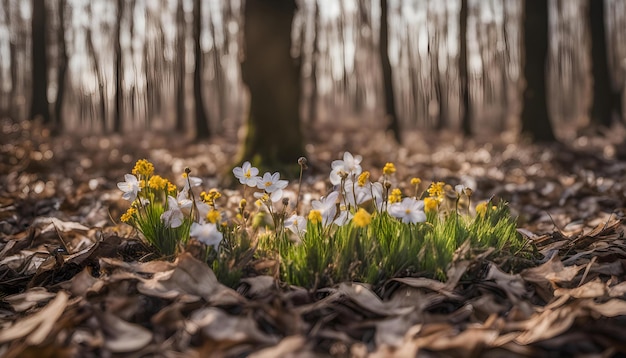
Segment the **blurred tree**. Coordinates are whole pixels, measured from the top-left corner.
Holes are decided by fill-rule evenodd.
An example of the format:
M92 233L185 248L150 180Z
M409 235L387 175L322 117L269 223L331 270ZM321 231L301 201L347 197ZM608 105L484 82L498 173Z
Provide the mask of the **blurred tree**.
M615 112L621 115L621 108L615 108L617 103L615 103L609 69L607 47L607 39L605 29L605 21L604 0L589 0L589 19L591 34L591 45L593 88L593 99L590 119L592 125L609 127L611 124L611 117Z
M195 119L196 139L204 139L210 137L211 134L209 124L209 119L206 110L204 106L202 88L202 50L200 42L201 30L201 20L202 12L201 8L202 0L194 0L193 15L193 32L195 64L194 69L194 81L193 85L194 89L195 115Z
M523 27L523 73L526 84L523 94L523 107L521 116L522 128L522 134L537 142L546 142L556 140L548 114L546 95L546 62L548 51L548 0L524 0Z
M113 128L114 132L119 133L122 131L123 110L122 106L123 94L123 85L122 76L123 78L121 39L121 25L124 15L125 0L117 0L117 12L114 43L115 59L115 106L113 122Z
M176 70L175 78L176 114L176 131L181 132L185 131L185 79L186 49L185 45L186 37L186 24L183 4L183 0L177 0L176 21L176 49L177 55L175 60Z
M44 123L49 124L51 119L48 98L47 100L48 79L47 40L46 42L47 25L45 0L32 0L32 20L31 24L32 38L31 44L32 46L31 54L32 66L32 90L31 105L29 117L31 119L38 117L42 117Z
M67 0L59 0L58 5L58 17L57 40L57 51L58 49L57 58L58 63L57 74L57 93L54 108L54 115L56 130L59 131L63 129L63 123L62 112L67 76L67 68L69 59L66 46L65 31L66 24L65 19L66 6Z
M471 123L471 112L469 92L467 53L467 31L468 9L468 5L467 0L461 0L459 37L459 71L462 108L462 113L461 124L463 133L468 136L472 134Z
M88 51L91 57L92 69L96 77L98 86L99 102L99 113L100 127L103 134L107 131L106 120L106 110L105 87L105 82L104 77L100 68L99 60L93 41L93 32L90 24L87 28L86 39ZM87 8L88 16L91 18L93 14L91 3Z
M388 122L387 129L393 133L395 139L399 144L401 141L400 128L396 110L394 91L392 77L392 71L389 58L388 49L388 5L387 0L380 0L381 14L379 50L382 68L385 104L385 112Z
M295 0L274 1L270 0L246 0L244 11L244 58L241 65L243 79L249 90L250 96L250 107L247 122L247 133L241 154L243 160L249 160L258 166L282 168L291 164L296 165L297 159L304 154L304 143L301 131L299 107L300 99L300 65L291 55L291 28L296 7Z

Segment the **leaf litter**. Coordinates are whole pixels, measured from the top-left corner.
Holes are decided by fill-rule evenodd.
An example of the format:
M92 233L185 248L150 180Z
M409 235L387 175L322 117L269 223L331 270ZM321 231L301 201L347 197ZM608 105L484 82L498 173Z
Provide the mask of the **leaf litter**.
M247 276L233 289L219 283L209 267L187 252L171 260L157 260L129 228L115 222L123 205L114 184L133 160L142 156L171 171L171 178L185 166L194 166L204 178L217 178L236 150L231 141L168 146L167 138L156 136L133 141L118 137L84 137L68 151L67 138L50 138L26 124L5 138L18 138L2 146L0 208L0 355L7 357L64 356L211 356L298 357L335 356L375 357L436 356L609 356L626 354L623 329L626 325L626 248L623 219L626 195L626 161L606 155L615 144L608 139L574 143L571 147L526 145L498 140L490 144L450 137L435 142L414 133L405 147L397 147L378 133L361 133L308 147L312 163L328 161L339 151L357 148L371 167L394 161L400 172L417 173L424 178L441 178L452 183L474 181L477 195L494 195L506 199L519 217L520 231L537 251L537 261L491 262L487 252L472 252L466 246L448 270L445 283L428 277L397 277L378 287L348 282L314 290L286 286L268 276ZM316 183L326 179L312 172L304 183L312 191L324 190ZM37 161L27 154L17 157L16 147L26 153L49 150L54 154ZM367 146L375 138L381 145Z

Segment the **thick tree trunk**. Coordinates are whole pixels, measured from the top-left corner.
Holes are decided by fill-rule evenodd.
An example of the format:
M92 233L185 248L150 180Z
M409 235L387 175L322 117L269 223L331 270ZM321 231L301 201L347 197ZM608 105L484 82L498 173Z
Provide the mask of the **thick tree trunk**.
M47 53L47 43L46 39L47 25L45 0L32 0L32 42L31 40L32 50L31 54L32 62L32 92L30 113L28 118L33 119L38 117L42 118L44 123L49 124L51 119L50 114L49 103L47 97L48 80L47 75L48 68Z
M604 17L604 0L589 0L589 12L591 35L592 73L593 79L593 101L591 111L591 124L601 126L610 126L611 122L611 116L614 109L614 105L611 81L608 65L608 58Z
M204 106L202 88L202 50L200 45L201 25L201 18L202 14L201 7L202 0L194 0L193 17L194 57L195 55L194 78L194 91L195 113L195 118L196 140L209 138L211 134L209 124L209 119L206 110Z
M247 124L247 133L241 159L252 161L255 165L279 169L291 164L296 165L297 159L304 154L304 146L300 123L299 105L300 101L300 67L290 54L291 42L291 28L296 6L295 1L246 0L244 12L244 48L245 58L241 65L243 78L250 92L250 106Z
M472 133L471 120L472 111L470 105L468 72L467 51L467 31L468 9L468 0L461 0L459 39L459 71L461 91L461 99L463 108L461 122L462 130L465 135L469 137Z
M68 61L69 61L66 47L65 32L65 22L66 0L59 0L58 19L59 22L57 32L58 63L57 76L58 85L57 86L57 94L54 109L54 114L56 130L60 131L64 128L63 124L62 111L65 91L67 72Z
M400 143L401 139L399 122L396 111L395 100L392 77L392 72L388 52L388 5L387 0L380 0L381 12L380 35L379 50L382 69L385 103L385 112L388 121L387 130L392 132L396 141Z
M176 32L177 30L176 46L178 55L176 58L176 95L176 102L175 106L176 110L176 132L183 132L186 126L185 123L185 72L186 50L185 46L186 36L186 25L183 4L183 0L178 0L176 16Z
M548 112L546 98L546 62L548 50L548 0L524 0L523 36L524 50L524 74L526 85L523 96L523 107L521 116L522 126L522 134L537 142L547 142L556 140L553 131Z
M122 129L123 114L122 101L123 97L122 78L123 74L122 63L121 34L121 24L124 14L125 0L117 0L117 16L115 36L115 100L115 107L113 123L113 130L117 133L121 133Z

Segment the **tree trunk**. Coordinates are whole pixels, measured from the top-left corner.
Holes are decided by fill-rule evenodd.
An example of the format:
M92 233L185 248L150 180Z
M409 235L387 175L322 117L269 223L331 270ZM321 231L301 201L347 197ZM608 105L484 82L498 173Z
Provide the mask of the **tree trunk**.
M247 122L247 134L242 152L242 160L250 160L256 165L264 167L283 168L287 169L286 165L297 165L297 159L304 154L303 136L301 132L299 107L300 99L300 69L297 61L290 56L291 40L291 28L296 6L295 1L286 1L246 0L244 12L244 50L245 58L241 65L243 79L249 90L250 96L250 107Z
M123 96L122 79L123 74L122 63L121 34L121 24L124 14L124 8L125 0L117 0L117 14L114 44L115 48L115 103L115 107L113 123L113 131L116 133L121 133L122 129L123 112L122 103Z
M92 62L93 70L97 80L98 84L99 104L100 126L102 133L106 133L107 129L106 107L105 86L104 79L100 67L98 58L93 42L92 31L91 26L87 28L86 38L88 50L92 58ZM91 10L91 6L89 6L88 14L91 19L92 14Z
M201 25L201 18L202 14L201 7L202 0L194 0L193 17L194 57L195 55L194 78L194 91L196 140L209 138L211 134L209 124L209 119L206 110L204 106L202 90L202 50L200 45Z
M468 0L461 0L459 39L459 71L461 91L462 113L461 124L463 133L467 136L471 136L472 132L471 121L471 117L472 113L469 92L468 68L467 55L467 31L468 9Z
M31 40L32 50L31 54L32 62L32 92L30 113L28 118L33 119L41 116L44 124L49 124L51 119L50 114L49 103L47 97L48 80L47 75L48 68L47 53L47 43L46 39L47 25L45 0L32 0L32 42Z
M396 141L400 144L401 140L400 129L396 111L394 91L392 77L392 71L389 58L388 49L388 5L387 0L380 0L381 12L380 35L379 51L382 69L384 91L385 103L385 112L388 121L387 130L392 132Z
M67 72L67 66L69 61L66 47L65 32L65 22L66 0L59 0L58 17L59 22L57 31L58 65L57 73L58 73L57 79L58 83L57 88L57 94L54 109L54 114L56 130L60 132L63 128L62 110L65 91Z
M176 32L177 30L176 46L178 55L176 58L176 95L175 93L176 99L176 132L183 132L185 129L185 74L186 52L185 44L186 38L186 25L183 4L183 0L178 0L176 16Z
M523 96L523 107L521 116L522 126L522 134L537 142L547 142L556 140L554 135L548 112L546 98L546 63L548 47L548 0L524 0L523 37L524 49L523 70L526 84Z
M614 105L610 75L608 65L608 60L604 16L604 0L589 0L589 13L591 36L592 71L593 81L593 99L591 111L591 124L595 125L608 127L611 123L611 116L614 109Z

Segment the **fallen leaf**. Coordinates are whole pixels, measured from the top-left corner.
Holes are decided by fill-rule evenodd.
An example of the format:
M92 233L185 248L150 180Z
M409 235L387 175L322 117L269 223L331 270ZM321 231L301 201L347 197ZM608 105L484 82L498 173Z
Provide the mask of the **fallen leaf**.
M26 343L33 345L41 344L48 336L57 320L65 310L69 297L64 291L59 291L53 300L49 302L46 306L36 313L16 321L12 326L0 331L0 343L2 343L26 337Z

